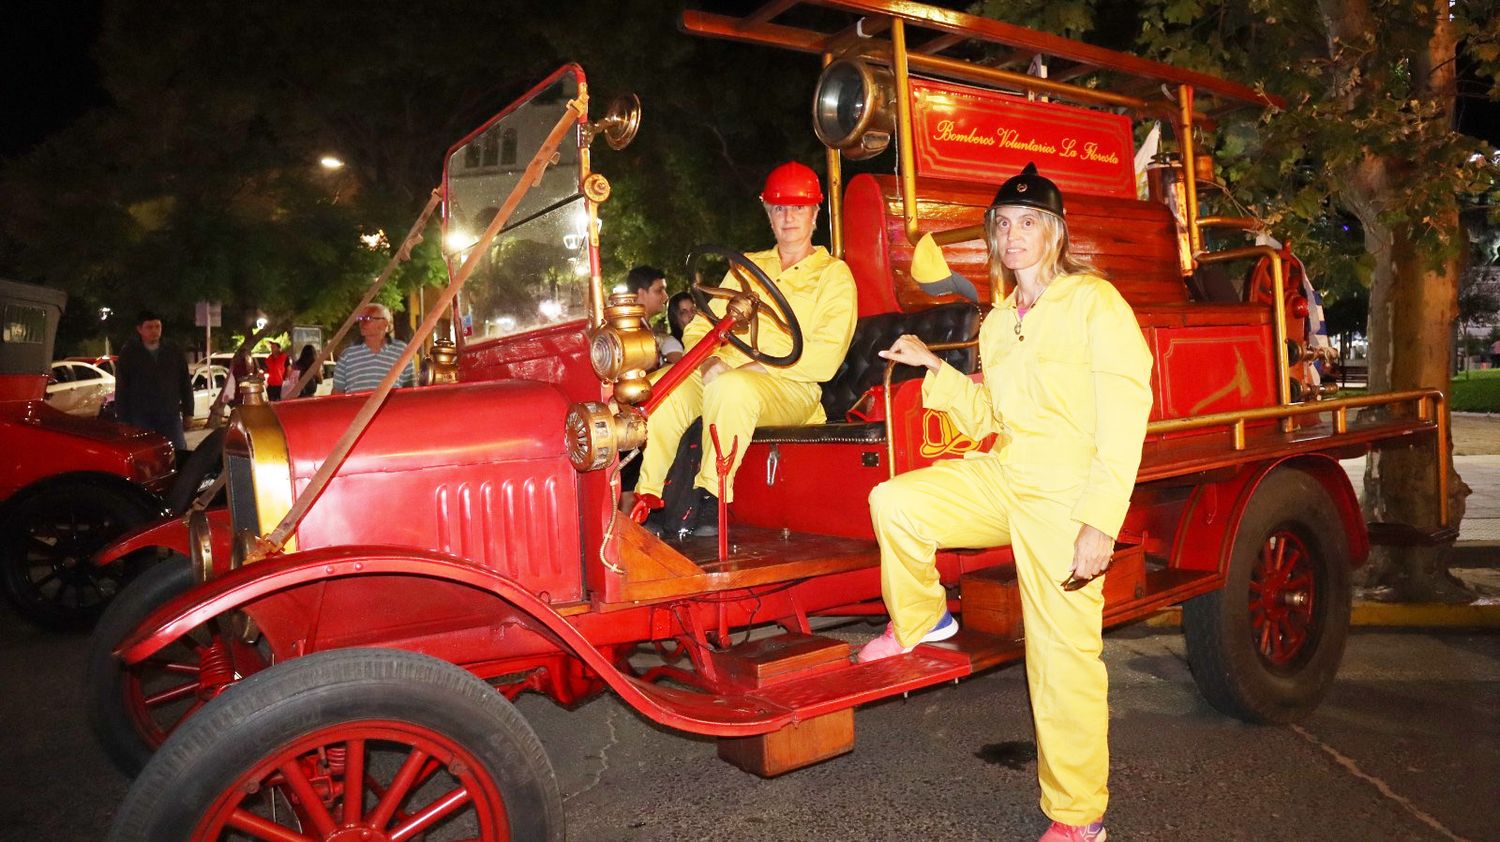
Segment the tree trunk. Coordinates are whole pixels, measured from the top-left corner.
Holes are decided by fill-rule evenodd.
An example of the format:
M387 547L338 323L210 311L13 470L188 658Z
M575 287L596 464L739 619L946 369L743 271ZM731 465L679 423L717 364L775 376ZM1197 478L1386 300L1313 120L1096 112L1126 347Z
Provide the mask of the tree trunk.
M1373 392L1434 388L1450 391L1451 327L1456 317L1460 264L1453 252L1438 258L1420 244L1423 227L1431 225L1457 239L1461 234L1456 196L1433 217L1386 222L1388 213L1402 208L1403 198L1423 172L1411 160L1367 153L1349 174L1341 199L1363 224L1366 248L1374 259L1369 309L1369 390ZM1437 456L1434 442L1371 452L1366 466L1364 507L1370 521L1404 523L1427 531L1439 527ZM1451 547L1373 547L1370 563L1357 579L1363 584L1388 590L1389 596L1402 601L1468 601L1474 597L1447 571ZM1344 47L1361 43L1377 26L1366 0L1320 0L1338 79L1351 101L1360 86L1380 86L1382 77L1358 72L1358 52ZM1416 64L1427 99L1444 104L1439 117L1450 128L1456 96L1454 72L1455 41L1446 3L1437 2L1428 11L1432 28L1425 55ZM1468 489L1455 472L1449 472L1449 525L1460 523Z

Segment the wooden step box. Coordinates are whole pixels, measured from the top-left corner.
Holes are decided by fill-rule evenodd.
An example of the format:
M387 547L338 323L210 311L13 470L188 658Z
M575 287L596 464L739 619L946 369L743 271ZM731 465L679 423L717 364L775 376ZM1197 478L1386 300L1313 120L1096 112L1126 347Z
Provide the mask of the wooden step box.
M998 565L964 574L961 579L962 608L961 623L964 628L1018 641L1024 637L1020 592L1014 565ZM1104 579L1103 590L1106 607L1137 599L1145 593L1145 546L1138 544L1118 545Z
M743 738L719 738L718 757L737 767L762 777L773 777L853 751L854 742L854 712L851 708L804 720L771 733ZM761 688L823 672L847 667L850 651L849 643L812 635L786 634L750 642L715 656L717 666L727 678L752 688Z

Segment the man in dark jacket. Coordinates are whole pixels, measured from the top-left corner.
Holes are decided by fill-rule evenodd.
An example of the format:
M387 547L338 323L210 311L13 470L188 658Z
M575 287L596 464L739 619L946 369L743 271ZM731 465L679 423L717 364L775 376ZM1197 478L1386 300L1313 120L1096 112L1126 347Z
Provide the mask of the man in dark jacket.
M184 354L173 344L162 341L162 323L158 314L142 310L136 321L139 340L130 342L121 350L116 369L116 405L120 418L124 423L154 431L169 439L180 454L186 451L184 425L193 413L193 396Z

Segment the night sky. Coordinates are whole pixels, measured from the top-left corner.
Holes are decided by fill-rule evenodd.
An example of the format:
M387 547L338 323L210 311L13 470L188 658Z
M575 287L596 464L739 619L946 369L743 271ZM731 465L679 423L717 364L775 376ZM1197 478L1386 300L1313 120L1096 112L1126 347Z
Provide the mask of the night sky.
M90 108L106 102L91 53L100 22L99 0L25 0L6 9L6 25L0 27L0 157L9 157L25 151L51 133L63 128Z
M100 0L24 0L6 11L7 24L0 28L0 158L19 155L93 107L107 102L91 52L100 24ZM1500 147L1500 104L1476 98L1460 99L1460 127ZM1464 89L1471 92L1484 87L1476 80L1465 80ZM667 37L684 37L670 32Z

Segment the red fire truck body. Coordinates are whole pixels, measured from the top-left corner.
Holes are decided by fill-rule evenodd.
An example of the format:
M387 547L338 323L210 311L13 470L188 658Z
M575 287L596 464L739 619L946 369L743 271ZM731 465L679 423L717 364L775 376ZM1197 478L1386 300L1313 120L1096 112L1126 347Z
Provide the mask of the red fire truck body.
M640 115L625 104L590 123L583 70L567 65L449 151L444 201L456 296L439 303L461 347L458 384L275 405L246 400L225 442L229 511L136 536L118 551L155 543L182 548L193 560L163 568L103 626L91 673L98 700L94 721L115 758L134 772L164 740L121 812L120 839L167 830L198 838L278 820L334 838L344 826L389 833L393 818L350 795L411 785L399 776L363 781L376 744L450 784L485 839L561 835L560 801L542 750L505 699L530 689L568 705L607 689L662 726L717 737L722 758L762 775L778 775L852 749L856 706L1021 659L1024 631L1009 548L940 551L937 562L964 630L954 639L874 664L851 664L848 641L819 634L831 617L881 616L879 561L865 499L887 477L984 447L921 403L920 380L874 356L901 332L919 333L976 376L979 307L926 297L909 276L913 242L936 231L950 265L992 296L977 224L997 184L1031 158L1067 192L1069 235L1131 303L1154 357L1152 414L1133 502L1104 584L1106 625L1125 623L1181 602L1195 676L1214 705L1251 721L1293 721L1317 705L1336 671L1349 618L1349 572L1366 558L1370 536L1339 460L1376 447L1431 443L1446 476L1446 414L1438 391L1334 400L1315 380L1302 287L1290 282L1283 253L1271 247L1205 248L1209 230L1253 223L1198 214L1196 168L1162 164L1153 199L1138 199L1128 114L1174 121L1180 161L1196 162L1190 139L1213 111L1276 101L1243 86L967 15L886 0L814 3L847 14L848 28L822 32L773 22L787 2L739 20L688 11L684 29L825 55L814 115L827 156L833 246L854 270L861 320L844 366L824 390L829 424L757 430L738 477L725 540L662 541L619 512L617 472L672 377L645 384L640 310L629 295L608 296L599 277L597 210L609 186L591 167L590 140L627 144ZM1041 52L1069 71L1050 80L944 56L958 43ZM1175 103L1055 81L1102 68L1132 78L1131 91L1174 85ZM1202 269L1236 260L1247 277L1231 300L1203 293ZM486 170L487 144L531 154L533 168L507 182ZM559 243L558 271L518 278L515 254ZM735 315L711 312L716 331L678 365L689 366L735 331ZM896 175L844 174L847 162L895 154ZM841 97L867 97L866 117L839 125ZM172 801L188 775L208 800Z

